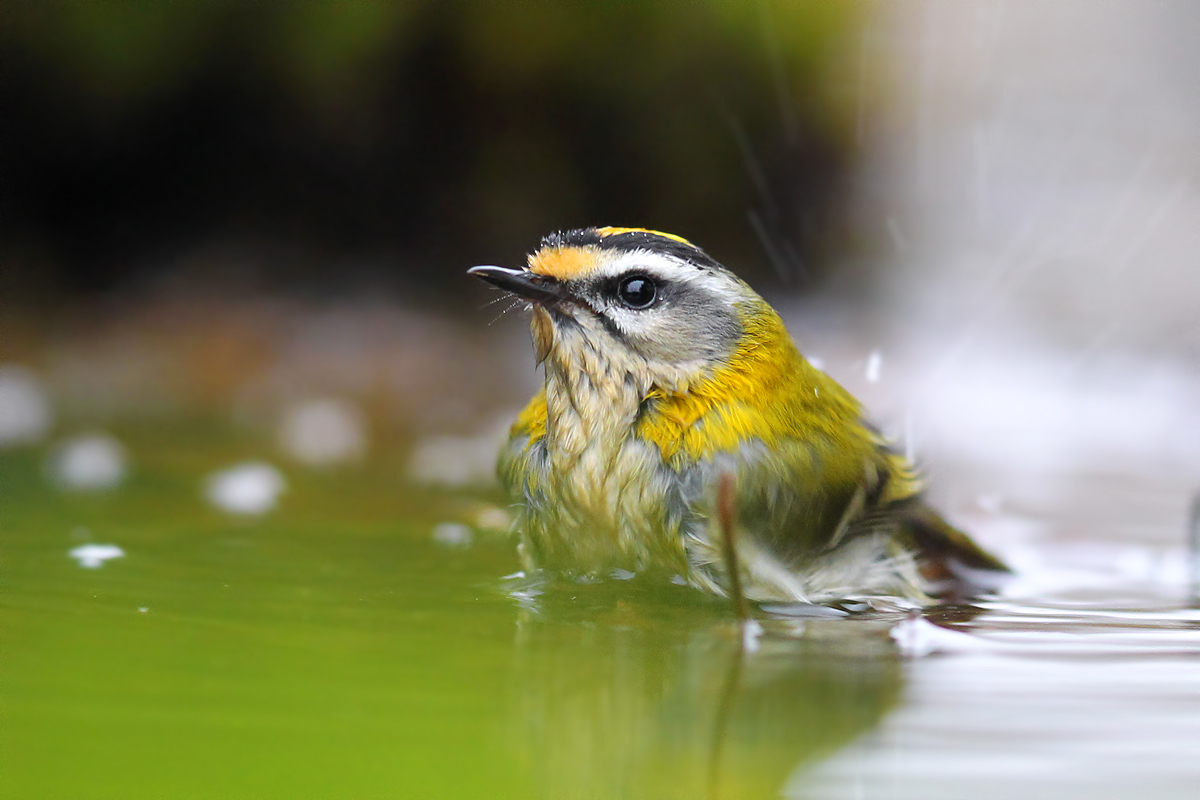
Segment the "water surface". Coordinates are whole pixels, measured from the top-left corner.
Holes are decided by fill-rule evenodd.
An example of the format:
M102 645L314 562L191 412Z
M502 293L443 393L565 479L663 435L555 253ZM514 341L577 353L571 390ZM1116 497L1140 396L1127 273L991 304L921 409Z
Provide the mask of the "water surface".
M60 492L45 480L40 454L21 450L0 456L3 616L2 796L17 798L727 797L880 798L1190 796L1200 772L1200 613L1181 605L1183 554L1169 547L1044 543L1011 552L1026 568L1008 596L973 609L943 609L929 615L942 626L917 656L901 651L890 634L905 616L770 620L748 647L724 604L681 587L618 580L514 593L515 553L504 536L476 530L469 544L432 536L438 522L468 520L489 499L413 489L386 462L328 473L288 471L289 490L276 512L242 519L208 507L200 493L204 475L239 455L236 437L184 430L124 433L138 465L125 487L99 496ZM118 545L124 555L88 569L67 553L85 543Z

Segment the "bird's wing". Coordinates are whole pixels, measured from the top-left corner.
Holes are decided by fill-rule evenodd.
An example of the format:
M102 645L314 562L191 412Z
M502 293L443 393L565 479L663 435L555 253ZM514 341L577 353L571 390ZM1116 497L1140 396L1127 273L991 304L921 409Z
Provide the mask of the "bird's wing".
M528 502L532 502L535 495L545 490L539 486L541 471L533 467L533 447L545 437L547 409L544 389L535 395L518 417L511 429L509 439L501 450L497 470L502 484L512 497L524 498Z
M877 489L879 469L872 468L867 458L870 449L853 447L845 441L829 439L822 434L814 433L804 439L784 439L769 445L749 443L740 447L735 456L739 524L788 562L797 563L834 548L848 537L856 534L863 519L871 513Z
M1009 572L1006 566L924 503L921 493L925 485L918 471L906 457L890 449L883 438L865 428L866 437L846 436L832 442L790 440L773 449L773 458L760 460L749 469L750 480L742 482L738 498L748 504L741 515L742 522L761 533L775 552L794 563L834 552L858 538L891 530L899 543L913 552L919 569L938 596L971 597L997 587L996 574ZM786 475L787 492L771 492L768 486Z

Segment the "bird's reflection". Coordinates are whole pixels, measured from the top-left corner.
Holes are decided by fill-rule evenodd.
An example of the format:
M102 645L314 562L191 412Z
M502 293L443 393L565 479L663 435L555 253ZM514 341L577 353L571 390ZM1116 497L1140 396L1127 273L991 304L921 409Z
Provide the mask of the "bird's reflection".
M510 743L546 798L773 798L798 765L833 751L873 727L896 701L901 680L900 662L882 624L853 619L817 619L765 622L761 635L745 638L743 627L731 619L727 604L699 598L687 588L642 587L632 583L548 587L519 612L515 670L514 712Z

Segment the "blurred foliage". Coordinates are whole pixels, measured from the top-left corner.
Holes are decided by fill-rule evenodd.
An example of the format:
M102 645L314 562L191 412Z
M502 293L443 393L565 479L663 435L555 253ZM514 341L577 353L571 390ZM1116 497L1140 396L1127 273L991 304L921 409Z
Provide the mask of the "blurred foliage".
M769 270L768 250L783 273L810 274L837 236L839 193L848 167L855 98L845 65L855 51L856 4L816 2L460 2L247 4L222 0L146 3L69 1L53 4L7 4L0 13L0 160L0 220L9 232L0 259L22 291L108 288L136 275L155 274L203 246L268 245L268 275L336 286L350 271L388 281L436 283L476 260L515 262L551 229L596 224L648 225L688 234L725 259Z

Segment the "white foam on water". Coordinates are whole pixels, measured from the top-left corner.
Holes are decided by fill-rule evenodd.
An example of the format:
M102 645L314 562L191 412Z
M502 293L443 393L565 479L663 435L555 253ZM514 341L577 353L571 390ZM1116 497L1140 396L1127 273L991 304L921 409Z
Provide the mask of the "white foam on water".
M89 569L97 569L104 565L107 561L126 556L125 550L114 544L93 544L80 545L68 551L68 556L77 561L78 566Z
M452 522L444 522L436 525L433 530L432 535L434 542L442 546L456 548L468 547L473 543L474 534L471 528L464 524Z
M129 460L126 449L117 439L105 433L93 433L72 438L59 443L52 452L47 462L47 471L52 481L63 489L79 491L103 491L116 489L127 476Z
M211 504L227 512L242 515L257 515L265 513L275 508L281 495L287 488L286 480L279 470L266 462L247 461L213 473L205 481L204 495Z
M279 439L282 449L292 458L308 466L325 467L355 462L362 459L367 450L368 432L365 416L356 404L343 398L329 397L303 398L288 406L282 416L279 432Z

